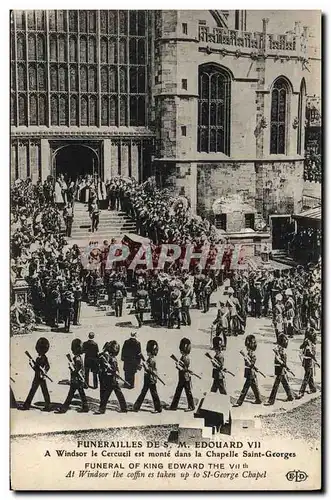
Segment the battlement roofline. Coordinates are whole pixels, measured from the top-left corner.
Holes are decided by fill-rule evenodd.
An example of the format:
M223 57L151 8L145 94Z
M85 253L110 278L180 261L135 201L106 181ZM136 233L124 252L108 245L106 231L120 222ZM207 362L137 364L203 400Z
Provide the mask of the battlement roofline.
M263 19L263 28L261 32L255 31L256 32L238 30L221 27L211 27L204 25L198 25L198 38L200 45L205 44L212 50L221 46L227 51L231 48L235 49L239 55L256 51L256 56L263 54L267 56L276 57L286 56L293 57L298 57L307 59L308 40L309 36L308 31L308 27L302 27L299 22L295 23L294 30L280 34L268 33L267 30L268 19Z

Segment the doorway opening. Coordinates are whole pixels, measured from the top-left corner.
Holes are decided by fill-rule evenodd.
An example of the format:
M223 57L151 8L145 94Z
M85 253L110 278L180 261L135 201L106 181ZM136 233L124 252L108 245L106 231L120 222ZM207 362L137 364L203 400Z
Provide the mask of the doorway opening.
M56 177L62 174L66 182L74 181L79 177L84 177L88 175L93 175L99 174L99 160L97 154L90 148L86 146L74 144L65 146L56 152L55 161L55 171Z
M294 230L294 223L292 220L290 215L278 216L274 215L270 216L272 231L272 250L283 250L287 251L289 241Z

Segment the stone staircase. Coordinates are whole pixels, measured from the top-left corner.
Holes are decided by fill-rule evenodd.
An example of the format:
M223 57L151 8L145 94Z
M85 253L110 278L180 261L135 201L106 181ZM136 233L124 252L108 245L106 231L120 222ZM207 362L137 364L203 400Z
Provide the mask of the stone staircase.
M91 229L91 220L89 216L87 204L76 202L74 206L74 218L71 239L69 239L69 243L76 243L80 245L88 244L91 240L100 242L100 243L107 239L109 241L113 238L118 238L122 236L126 233L136 233L136 224L132 219L123 212L103 210L100 211L100 220L98 230L92 234Z
M278 249L272 251L272 260L278 262L287 266L293 267L297 265L297 261L296 263L291 257L289 257L286 250L278 250Z

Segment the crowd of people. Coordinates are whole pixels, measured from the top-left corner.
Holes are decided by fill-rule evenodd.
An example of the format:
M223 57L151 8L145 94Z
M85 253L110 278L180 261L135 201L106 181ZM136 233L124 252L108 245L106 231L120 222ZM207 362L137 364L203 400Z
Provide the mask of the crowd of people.
M97 306L103 293L118 318L122 316L125 299L131 294L138 327L143 325L145 311L150 310L153 321L163 326L180 328L191 324L190 310L193 306L205 313L209 310L212 293L222 287L225 293L214 324L215 334L222 334L224 344L227 336L245 333L247 314L255 317L272 316L277 333L284 332L291 336L312 324L318 331L320 327L321 307L321 267L320 262L313 266L288 269L280 271L260 270L250 271L230 270L231 252L224 254L222 267L217 271L193 265L187 270L182 269L180 258L175 264L168 263L163 270L147 270L139 267L134 271L128 270L126 266L114 264L110 269L106 265L109 249L113 241L105 241L94 256L92 251L87 263L82 261L81 251L77 245L68 245L63 233L62 214L55 197L54 179L48 177L44 183L33 185L30 179L16 181L11 193L11 280L13 285L18 278L24 278L29 286L29 298L27 303L12 300L12 332L19 332L25 327L29 330L37 323L43 323L58 329L62 323L64 331L69 331L71 324L79 324L81 300ZM108 207L129 211L139 223L142 232L150 237L154 235L154 241L202 244L206 241L213 241L214 228L191 215L187 201L183 198L174 203L166 203L156 189L151 180L140 186L132 180L115 178L110 184L119 193L112 206L110 197ZM98 206L98 192L92 187L89 196L89 206ZM155 220L162 220L164 225L155 229ZM66 212L68 200L64 200Z
M321 183L322 181L322 163L321 154L313 151L307 151L305 155L304 164L304 180L307 181Z
M11 319L12 333L19 333L23 331L30 331L36 324L44 323L54 327L63 321L65 330L69 330L73 315L78 316L77 303L80 292L80 276L81 270L80 251L77 245L68 245L63 233L62 214L61 210L57 207L54 195L54 184L49 177L44 184L33 185L30 179L16 181L11 190ZM28 284L28 301L19 300L19 295L15 297L13 287L22 277Z

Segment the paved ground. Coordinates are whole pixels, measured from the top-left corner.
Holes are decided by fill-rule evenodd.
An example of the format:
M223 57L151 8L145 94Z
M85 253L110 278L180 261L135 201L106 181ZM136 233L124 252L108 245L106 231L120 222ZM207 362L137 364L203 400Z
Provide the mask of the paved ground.
M185 336L191 339L192 345L191 361L193 370L203 379L193 378L193 394L197 403L210 389L212 366L205 353L210 351L210 326L216 315L216 308L212 308L206 315L197 310L192 309L192 326L175 329L169 329L150 324L138 329L135 317L127 312L120 319L110 316L94 307L82 304L81 327L72 327L72 333L48 332L38 331L26 336L16 336L11 339L12 356L11 373L16 382L12 385L17 401L23 402L28 392L33 375L23 351L28 350L34 357L35 353L34 345L38 337L42 335L49 339L51 346L49 353L50 375L54 382L49 384L51 399L55 406L63 402L68 392L69 371L65 354L69 352L72 339L76 337L86 341L89 331L94 330L100 349L107 340L115 339L122 345L123 341L130 336L132 330L136 329L144 352L147 340L154 339L159 342L159 354L157 358L157 364L160 377L165 381L166 387L158 383L158 389L161 400L164 404L170 403L177 383L177 371L170 357L171 353L178 355L178 347L180 339ZM106 414L98 416L92 413L98 408L99 391L88 389L87 394L92 411L88 414L77 414L78 404L74 405L66 415L47 414L40 411L43 400L42 395L38 392L33 403L32 409L28 412L12 410L12 435L25 435L79 429L105 428L116 425L127 427L145 425L171 425L177 423L184 425L194 421L193 414L180 411L151 415L152 403L149 394L140 413L117 414L118 404L115 396L111 397ZM257 358L257 365L265 373L266 378L259 377L260 388L263 399L267 399L273 385L273 351L275 337L270 318L253 319L248 317L246 334L255 333L258 341ZM229 337L226 355L226 366L236 377L227 376L227 389L232 404L237 399L244 381L243 376L244 362L238 351L244 347L244 336ZM257 416L294 409L314 397L307 394L302 400L290 403L285 402L286 396L282 389L278 393L277 401L272 408L262 405L252 405L253 395L249 394L248 400L239 408L232 408L232 418L253 420ZM301 336L290 340L288 351L288 363L296 376L290 378L290 385L294 390L298 391L303 375L303 371L299 357L299 346L302 341ZM125 389L124 393L129 405L133 404L140 391L143 381L143 371L136 376L136 387L132 390ZM317 369L315 378L320 389L321 372ZM180 409L186 408L186 397L180 401ZM317 356L320 360L320 342L317 348Z

